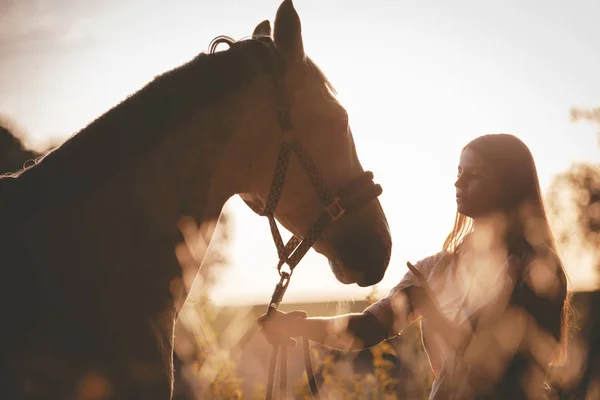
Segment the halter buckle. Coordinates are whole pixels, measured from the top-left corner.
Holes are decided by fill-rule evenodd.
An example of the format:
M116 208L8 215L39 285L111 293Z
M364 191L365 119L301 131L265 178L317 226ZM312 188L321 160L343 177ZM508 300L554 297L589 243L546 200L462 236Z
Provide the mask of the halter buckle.
M334 222L341 218L345 213L346 211L340 203L340 198L334 198L332 202L328 205L325 207L325 211L329 216L331 220L331 222Z

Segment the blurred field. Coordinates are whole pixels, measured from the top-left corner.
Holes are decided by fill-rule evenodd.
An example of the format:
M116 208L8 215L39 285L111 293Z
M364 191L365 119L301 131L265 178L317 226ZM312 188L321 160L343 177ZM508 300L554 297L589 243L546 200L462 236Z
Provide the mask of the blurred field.
M192 399L264 399L271 347L254 328L255 319L266 310L266 304L249 307L213 307L207 299L194 305L187 305L177 332L177 352L182 362L178 369L177 400ZM339 352L311 343L314 366L323 399L427 399L434 377L422 347L419 323L415 323L401 335L362 352ZM555 394L554 399L599 399L598 385L600 378L600 291L574 293L573 298L577 327L573 329L568 362L557 374L556 380L569 389ZM283 304L281 310L286 311L302 309L313 315L327 316L343 312L361 312L372 299L362 301ZM294 399L310 399L300 346L289 350L288 386ZM246 332L254 332L248 341L240 342Z
M255 328L255 321L266 309L266 304L249 307L214 307L207 303L186 306L177 334L177 351L180 358L190 364L181 367L182 377L190 382L183 382L176 399L264 399L271 347ZM419 325L414 323L404 334L370 349L360 352L339 352L311 343L313 364L323 399L426 399L433 377L426 357L422 349ZM341 313L362 311L372 299L353 302L297 303L282 304L282 311L302 309L313 315L327 316ZM310 398L302 356L301 344L289 350L288 369L288 386L294 398ZM191 322L197 317L202 320L202 324L186 325L187 317ZM194 354L200 358L192 361ZM243 337L248 331L250 337Z

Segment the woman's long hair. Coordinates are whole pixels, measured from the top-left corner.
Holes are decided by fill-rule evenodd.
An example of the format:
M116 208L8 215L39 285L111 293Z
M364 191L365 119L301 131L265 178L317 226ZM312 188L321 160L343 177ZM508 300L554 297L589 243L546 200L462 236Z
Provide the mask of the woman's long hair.
M541 259L549 262L556 277L555 281L558 285L558 290L553 297L552 303L561 302L556 312L549 315L548 310L542 310L537 307L531 309L527 304L523 304L537 321L540 326L553 335L561 345L560 354L553 360L553 364L560 364L565 361L569 324L568 320L569 308L569 300L567 292L567 276L557 251L554 238L549 224L540 187L535 161L528 147L517 137L507 134L487 134L472 140L462 150L470 149L499 173L504 190L504 211L508 224L506 242L509 253L522 261L523 268L534 259ZM453 229L444 242L443 249L454 256L468 234L472 231L473 223L472 219L457 212Z

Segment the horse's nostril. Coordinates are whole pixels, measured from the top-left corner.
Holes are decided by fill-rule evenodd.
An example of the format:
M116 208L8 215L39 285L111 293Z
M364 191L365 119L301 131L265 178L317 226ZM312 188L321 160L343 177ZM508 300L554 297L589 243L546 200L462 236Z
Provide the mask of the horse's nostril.
M365 231L357 232L348 231L341 234L334 244L338 258L343 264L348 269L359 274L362 278L357 283L361 286L369 286L378 283L383 277L390 259L391 248L387 235L383 235L375 230L369 230Z

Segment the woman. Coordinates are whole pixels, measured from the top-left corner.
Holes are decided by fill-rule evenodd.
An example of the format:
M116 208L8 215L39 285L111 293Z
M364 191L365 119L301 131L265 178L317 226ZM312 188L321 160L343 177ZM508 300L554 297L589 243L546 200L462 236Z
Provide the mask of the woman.
M453 230L447 238L441 252L408 266L410 270L388 296L371 305L360 314L349 314L326 318L309 318L301 311L286 313L278 312L260 320L263 332L269 341L276 342L285 338L293 344L293 336L307 336L310 340L339 349L364 349L398 334L420 317L424 346L436 378L429 399L523 399L544 398L544 378L551 363L563 359L566 340L567 278L557 253L544 208L535 163L527 146L515 136L504 134L490 134L476 138L463 148L460 159L456 189L457 213Z

